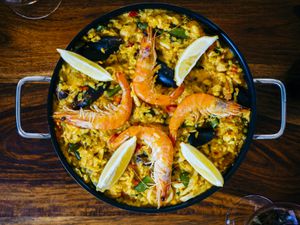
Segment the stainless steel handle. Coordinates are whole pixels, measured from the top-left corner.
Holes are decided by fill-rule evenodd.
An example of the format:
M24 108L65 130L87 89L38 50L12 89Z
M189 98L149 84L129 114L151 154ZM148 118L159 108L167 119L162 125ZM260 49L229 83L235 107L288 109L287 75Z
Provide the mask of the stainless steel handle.
M21 90L23 85L28 82L50 82L51 78L52 77L40 76L29 76L24 78L23 78L18 82L16 92L16 120L17 130L20 136L24 137L25 138L46 139L48 139L52 136L48 133L29 133L24 131L21 126Z
M283 133L285 129L286 123L286 90L284 85L280 80L274 79L270 79L256 78L258 79L254 79L255 84L256 83L267 84L272 84L278 86L280 90L281 96L281 123L280 128L278 132L273 134L254 134L253 139L257 140L276 139L280 137Z

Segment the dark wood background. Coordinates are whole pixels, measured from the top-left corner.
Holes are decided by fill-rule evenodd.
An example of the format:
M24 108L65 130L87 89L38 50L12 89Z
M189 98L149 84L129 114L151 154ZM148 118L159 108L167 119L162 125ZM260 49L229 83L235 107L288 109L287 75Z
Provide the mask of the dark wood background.
M17 134L15 122L15 95L16 83L20 78L30 75L46 75L50 76L59 57L55 48L65 48L75 34L88 23L107 12L125 5L129 1L99 1L63 0L59 9L48 18L36 21L26 20L16 15L4 5L0 3L0 207L0 224L143 224L224 224L225 213L239 197L250 194L258 194L263 195L275 201L287 201L300 203L300 119L299 115L300 63L300 1L280 0L223 1L219 0L189 1L167 1L193 10L206 16L223 28L244 53L254 77L264 77L280 79L287 85L288 100L287 105L287 126L284 134L279 140L269 140L253 141L242 165L223 189L203 201L188 208L176 212L152 215L132 213L114 207L97 200L75 183L63 168L53 150L50 140L37 140L23 139ZM24 130L47 132L46 107L47 84L25 85L22 102L22 114ZM271 86L258 86L258 97L259 119L257 123L257 132L275 132L279 125L279 91Z

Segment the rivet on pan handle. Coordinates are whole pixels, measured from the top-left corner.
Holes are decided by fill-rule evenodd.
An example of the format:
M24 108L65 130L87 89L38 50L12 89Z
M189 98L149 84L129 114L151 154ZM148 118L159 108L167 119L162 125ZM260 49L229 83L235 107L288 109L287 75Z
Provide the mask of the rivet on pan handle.
M24 131L21 126L21 90L23 85L28 82L49 82L51 81L51 77L41 76L29 76L24 78L23 78L18 82L16 92L16 120L17 130L20 136L24 137L25 138L44 139L48 139L52 136L48 133L29 133Z
M286 123L286 90L284 85L280 80L274 79L267 79L257 78L259 79L254 79L255 84L256 83L267 84L272 84L278 86L280 90L281 96L281 123L280 128L278 132L273 134L255 134L253 137L253 139L259 140L264 139L262 140L272 139L276 139L280 137L283 133L285 129Z

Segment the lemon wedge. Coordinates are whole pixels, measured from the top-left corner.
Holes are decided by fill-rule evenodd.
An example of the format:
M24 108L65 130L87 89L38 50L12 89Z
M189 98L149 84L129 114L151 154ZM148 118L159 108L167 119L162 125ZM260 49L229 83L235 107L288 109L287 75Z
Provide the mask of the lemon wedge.
M74 68L79 71L96 80L101 81L109 81L113 80L109 72L107 71L102 67L96 63L92 61L91 61L84 57L80 55L70 51L61 49L57 49L63 59Z
M197 149L191 145L182 142L181 144L180 142L181 150L181 151L184 157L191 165L201 176L212 184L216 186L222 187L224 183L224 179L219 171L211 161L203 154Z
M175 74L174 78L177 85L178 86L180 86L183 82L185 78L189 73L195 65L200 58L205 52L218 38L218 36L211 36L213 37L208 36L204 36L204 37L199 38L192 43L184 50L179 59L177 62L175 69Z
M126 169L136 148L136 137L132 137L132 138L122 144L113 154L105 166L100 176L98 183L96 187L99 191L103 192L106 190L110 189L118 180L122 175Z

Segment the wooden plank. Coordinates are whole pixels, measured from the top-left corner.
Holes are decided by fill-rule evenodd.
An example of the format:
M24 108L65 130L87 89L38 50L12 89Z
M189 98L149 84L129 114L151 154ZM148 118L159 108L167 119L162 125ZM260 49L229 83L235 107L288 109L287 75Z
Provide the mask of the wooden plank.
M123 1L100 1L93 0L86 3L79 1L63 1L58 11L46 19L33 21L25 20L15 15L3 5L0 6L0 79L1 83L15 82L22 77L28 75L51 75L59 56L56 51L56 48L65 48L77 32L94 19L123 5ZM206 1L199 3L191 1L181 1L179 5L186 7L206 16L223 28L236 43L244 54L250 64L261 64L273 67L280 67L280 70L274 71L270 76L277 76L280 71L284 73L299 57L300 46L298 41L300 30L300 22L295 11L297 1L282 1L278 0L262 3L259 1L248 1L247 4L241 4L240 1L219 1L217 5L214 1ZM253 72L262 72L255 68Z
M11 225L9 224L20 225L42 225L46 224L61 225L80 225L84 222L85 225L96 225L103 224L108 225L112 224L121 225L127 224L134 225L140 225L142 221L145 224L153 225L162 224L172 224L177 225L182 224L197 225L201 223L206 224L223 225L226 218L220 218L220 221L216 222L215 218L208 218L202 217L198 215L171 215L167 217L160 215L143 215L125 216L115 216L114 217L108 216L100 216L78 217L74 216L66 217L32 217L4 218L0 218L0 224Z

